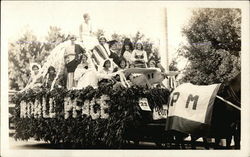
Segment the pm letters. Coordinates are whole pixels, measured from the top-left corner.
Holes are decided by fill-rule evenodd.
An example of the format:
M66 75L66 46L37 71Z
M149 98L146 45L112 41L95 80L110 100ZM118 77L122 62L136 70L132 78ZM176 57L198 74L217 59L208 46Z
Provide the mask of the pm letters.
M192 109L195 110L196 110L197 105L199 97L198 95L193 96L191 93L188 97L186 104L186 108L188 108L190 102L194 103L193 104L193 105Z

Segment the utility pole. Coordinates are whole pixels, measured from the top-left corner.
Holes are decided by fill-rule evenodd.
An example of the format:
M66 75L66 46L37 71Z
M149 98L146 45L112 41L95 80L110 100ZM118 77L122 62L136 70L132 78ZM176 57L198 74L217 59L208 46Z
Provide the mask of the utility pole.
M162 27L164 27L160 30L162 30L162 33L160 45L160 51L161 63L163 67L164 67L166 71L169 71L169 63L168 46L168 31L167 27L168 29L167 22L167 8L163 8L161 13L163 18L162 19Z
M166 67L165 67L168 72L169 70L169 57L168 52L169 54L168 49L168 31L167 16L167 8L164 8L164 16L165 24L164 28L165 32L164 31L165 41L165 46L166 44L165 49L166 59L165 57L166 61Z

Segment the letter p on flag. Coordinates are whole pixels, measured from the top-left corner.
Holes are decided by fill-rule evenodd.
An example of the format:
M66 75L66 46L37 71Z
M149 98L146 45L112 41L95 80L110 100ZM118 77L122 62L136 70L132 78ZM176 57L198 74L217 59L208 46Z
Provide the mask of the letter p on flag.
M168 114L166 122L166 126L165 130L174 130L185 133L200 136L206 136L209 131L209 127L211 123L211 119L213 108L213 104L218 91L221 84L203 85L204 86L198 85L194 85L190 83L184 83L176 88L170 95Z

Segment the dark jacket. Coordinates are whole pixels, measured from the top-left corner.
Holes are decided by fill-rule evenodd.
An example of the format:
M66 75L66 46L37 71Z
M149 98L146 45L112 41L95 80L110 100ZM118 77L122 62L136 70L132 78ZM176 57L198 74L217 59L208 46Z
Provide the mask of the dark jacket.
M65 65L67 69L68 74L69 73L74 72L78 65L79 64L80 64L82 57L81 53L82 54L87 52L80 46L81 45L75 44L75 51L76 55L74 60L73 60L67 64Z
M110 54L109 58L113 59L113 60L115 64L119 65L120 59L120 58L117 54L110 50Z

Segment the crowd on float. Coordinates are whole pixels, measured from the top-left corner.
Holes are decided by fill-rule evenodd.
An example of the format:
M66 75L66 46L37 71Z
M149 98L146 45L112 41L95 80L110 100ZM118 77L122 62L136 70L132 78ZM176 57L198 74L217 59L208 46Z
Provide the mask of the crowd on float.
M64 87L68 89L81 89L89 86L96 87L100 84L110 82L118 86L122 85L128 87L134 84L138 85L151 86L148 82L144 75L132 74L125 75L120 75L123 70L130 68L158 68L158 70L164 74L165 70L161 65L159 59L153 55L149 56L145 50L142 42L138 41L133 44L129 38L124 39L121 50L119 48L119 42L116 40L107 41L106 37L102 35L98 39L92 35L92 27L89 21L90 17L88 14L83 14L84 22L80 25L79 32L79 40L77 40L76 36L71 36L67 39L70 44L65 45L63 50L64 56L64 68L62 77L58 78L56 68L52 66L49 66L45 75L38 75L41 68L39 64L35 63L31 64L30 71L31 69L31 76L26 88L30 88L34 89L43 87L47 88L56 87ZM126 83L121 81L126 79ZM159 87L164 84L158 84ZM32 82L32 85L28 85Z

